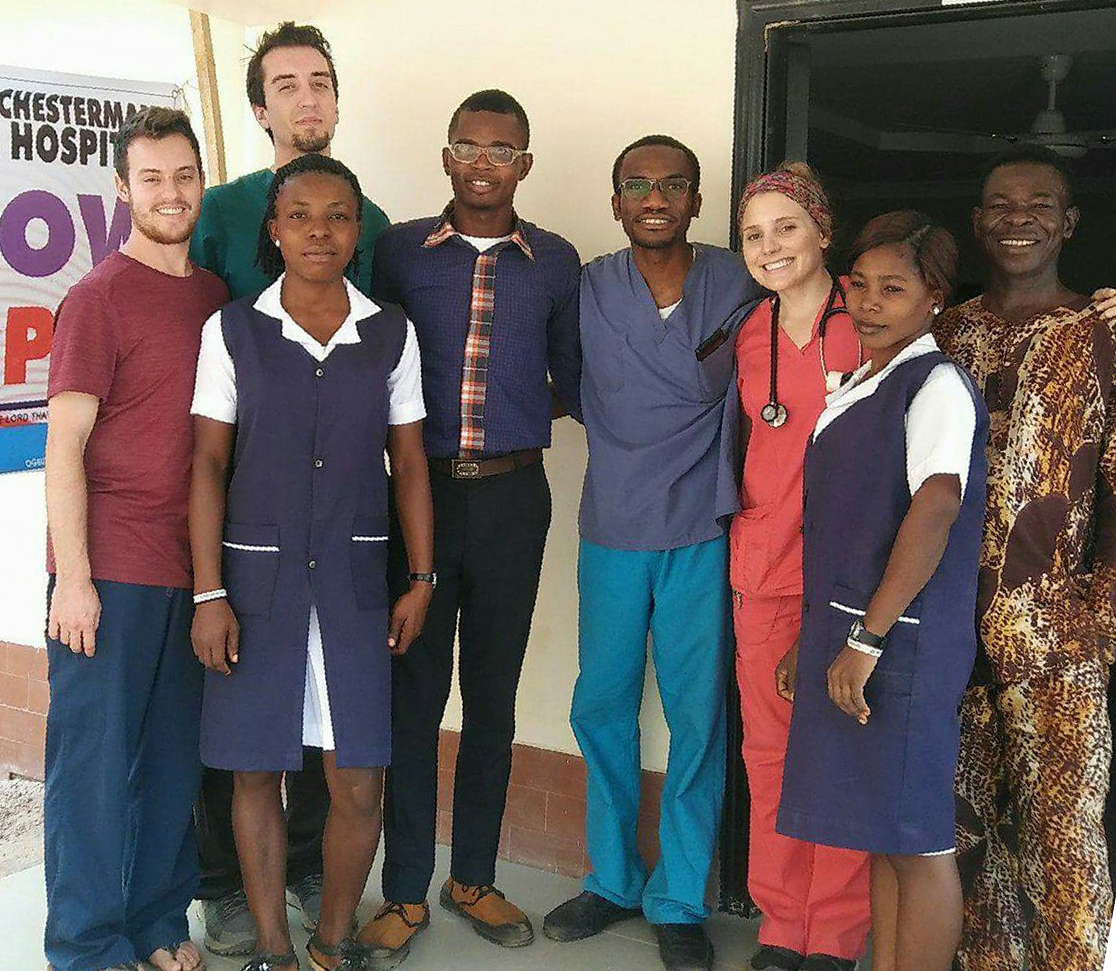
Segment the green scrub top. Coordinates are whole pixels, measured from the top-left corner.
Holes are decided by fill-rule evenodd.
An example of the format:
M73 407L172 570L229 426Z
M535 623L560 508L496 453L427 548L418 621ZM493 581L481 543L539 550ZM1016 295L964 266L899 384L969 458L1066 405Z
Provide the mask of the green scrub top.
M217 274L228 286L232 300L260 292L273 282L256 265L258 234L266 210L267 194L274 173L269 169L264 169L225 184L208 188L204 194L200 216L191 239L190 256L194 263ZM352 283L367 296L371 294L372 257L376 238L390 223L382 210L364 197L362 223L358 246L360 259L356 272L350 271L347 275Z

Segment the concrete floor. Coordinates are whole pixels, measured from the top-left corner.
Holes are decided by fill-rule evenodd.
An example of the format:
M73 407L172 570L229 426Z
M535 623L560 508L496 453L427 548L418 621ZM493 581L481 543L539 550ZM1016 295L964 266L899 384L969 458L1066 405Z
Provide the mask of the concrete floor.
M498 886L528 913L536 929L536 941L528 947L503 950L478 937L464 920L441 909L436 903L437 889L448 873L448 849L439 847L433 894L432 925L416 943L403 968L412 971L663 971L651 927L641 920L623 923L595 938L571 944L556 944L541 935L542 920L547 910L580 891L580 881L502 861L498 871ZM45 910L43 866L36 866L0 879L0 936L5 944L0 950L0 971L40 971L46 966L41 947ZM718 913L707 923L716 951L715 969L745 969L756 946L756 922ZM369 919L380 901L378 864L358 914L361 920ZM204 952L209 971L239 971L245 959L223 959ZM200 943L203 937L200 909L196 903L191 912L192 939ZM298 930L295 937L305 969L305 934Z
M0 778L0 879L41 863L43 836L42 824L43 808L43 787L41 783L19 778L7 779Z

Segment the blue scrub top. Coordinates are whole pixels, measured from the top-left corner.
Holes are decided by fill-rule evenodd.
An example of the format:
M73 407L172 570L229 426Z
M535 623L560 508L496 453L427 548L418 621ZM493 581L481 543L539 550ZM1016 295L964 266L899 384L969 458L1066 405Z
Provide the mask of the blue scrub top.
M737 330L762 293L737 255L722 248L695 243L695 257L684 283L682 301L664 321L629 249L594 260L583 268L580 293L580 328L583 353L582 402L589 454L580 512L580 536L591 543L619 550L665 550L696 544L722 535L727 517L737 509L739 463L736 436L739 409L733 396L725 396L734 385L734 347Z

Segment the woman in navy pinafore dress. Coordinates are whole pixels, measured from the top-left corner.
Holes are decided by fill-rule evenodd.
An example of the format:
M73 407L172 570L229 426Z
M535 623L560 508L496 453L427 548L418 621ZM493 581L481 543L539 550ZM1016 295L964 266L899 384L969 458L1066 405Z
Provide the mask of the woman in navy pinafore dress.
M422 434L423 410L417 339L399 308L375 304L345 281L345 270L356 256L362 209L359 184L347 167L313 153L296 159L275 172L260 240L258 263L279 280L260 294L227 304L204 328L194 401L195 453L189 516L196 588L194 650L206 667L200 751L206 766L234 771L233 824L247 898L258 932L258 952L244 971L295 971L298 966L290 941L284 901L286 850L281 785L283 771L301 768L303 746L321 747L331 801L323 845L324 889L319 923L307 947L314 971L363 968L367 957L350 936L354 913L367 879L379 837L383 768L390 760L390 654L404 652L421 629L433 587L432 510ZM387 580L388 488L384 451L392 457L393 485L412 574L412 588L390 609Z
M777 830L788 837L872 853L873 971L948 971L962 931L961 887L954 858L954 776L959 744L958 707L974 661L976 581L984 506L987 411L970 377L938 350L929 329L952 289L957 256L951 235L917 212L878 216L865 227L855 245L847 305L870 360L828 398L807 452L805 469L804 596L800 648L777 675L790 680L794 704Z

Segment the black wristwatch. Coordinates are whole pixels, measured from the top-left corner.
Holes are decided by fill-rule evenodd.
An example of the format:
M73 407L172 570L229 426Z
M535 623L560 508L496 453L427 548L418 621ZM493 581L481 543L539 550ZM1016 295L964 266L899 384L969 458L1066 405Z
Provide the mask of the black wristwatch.
M422 582L430 584L432 588L437 586L437 576L436 572L420 573L422 572L412 572L407 575L410 582Z
M873 652L882 652L887 637L874 634L865 627L861 618L857 618L852 624L846 641L851 645L856 644L868 649Z

